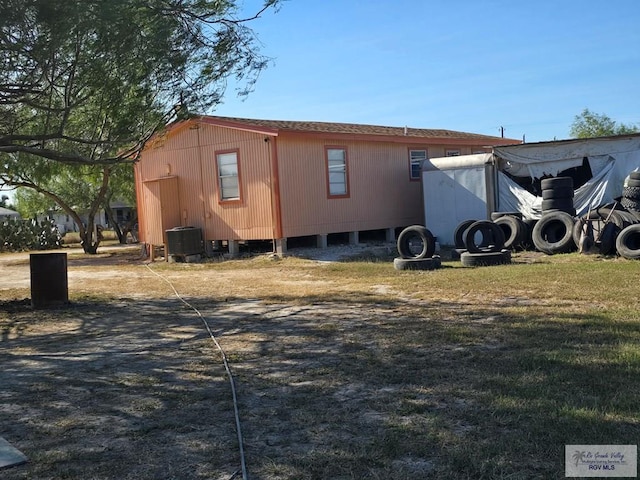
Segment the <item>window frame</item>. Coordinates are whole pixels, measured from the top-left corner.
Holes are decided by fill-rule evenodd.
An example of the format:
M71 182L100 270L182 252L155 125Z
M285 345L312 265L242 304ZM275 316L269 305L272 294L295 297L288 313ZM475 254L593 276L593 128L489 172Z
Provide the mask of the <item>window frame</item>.
M219 150L214 152L215 162L216 180L218 203L223 204L241 203L243 198L241 169L240 166L240 156L239 149L228 149L226 150ZM223 155L228 155L231 154L235 154L236 164L236 173L238 196L236 197L224 198L223 194L222 177L220 173L219 157Z
M347 146L335 145L327 145L324 147L325 165L326 184L327 194L327 198L331 199L350 198L349 169L349 158ZM344 153L344 179L345 193L333 194L331 191L330 172L329 165L329 150L342 150Z
M420 181L421 179L422 161L429 159L428 152L428 148L426 147L417 148L413 147L408 147L408 155L409 177L410 181ZM425 156L420 162L419 167L419 171L417 176L413 176L413 165L414 165L412 157L412 152L424 152Z

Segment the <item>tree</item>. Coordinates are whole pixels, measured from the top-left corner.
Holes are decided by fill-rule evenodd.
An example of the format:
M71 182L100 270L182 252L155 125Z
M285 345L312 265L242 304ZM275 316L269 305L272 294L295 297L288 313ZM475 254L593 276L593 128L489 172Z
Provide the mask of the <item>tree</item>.
M128 187L129 191L133 190L132 182L127 184L126 179L131 177L130 171L133 167L128 163L109 165L70 165L57 162L36 163L37 167L47 166L46 171L39 170L35 174L25 169L20 172L14 172L13 184L19 187L16 194L18 209L23 216L30 217L58 208L71 217L78 227L84 251L88 253L96 253L102 239L95 234L96 216L101 208L108 208L109 199L120 196L117 188ZM87 218L86 224L83 220L85 213ZM126 189L122 197L127 198ZM117 179L112 184L111 178ZM32 180L36 176L38 180Z
M119 168L112 170L109 184L109 188L103 202L102 206L117 236L120 243L126 243L128 234L132 232L133 228L137 223L137 216L135 186L133 167L129 164L125 164ZM121 226L113 212L112 205L112 201L123 201L128 205L134 207L131 217Z
M235 0L65 0L3 0L0 4L0 184L30 188L57 202L62 199L61 192L49 189L52 175L68 175L74 168L83 166L78 176L91 175L98 179L91 202L90 221L81 233L86 251L90 254L94 244L92 219L106 197L113 164L136 161L149 138L167 123L195 111L205 112L220 101L230 77L238 82L238 94L247 95L269 60L260 54L255 33L246 25L268 9L276 7L280 0L267 0L255 15L240 18ZM63 201L59 206L66 211L69 206ZM70 167L59 171L61 164Z
M576 116L571 126L570 133L571 137L576 138L588 138L636 133L640 132L640 127L632 124L627 124L619 123L613 120L606 115L592 112L588 109L584 109L581 114Z

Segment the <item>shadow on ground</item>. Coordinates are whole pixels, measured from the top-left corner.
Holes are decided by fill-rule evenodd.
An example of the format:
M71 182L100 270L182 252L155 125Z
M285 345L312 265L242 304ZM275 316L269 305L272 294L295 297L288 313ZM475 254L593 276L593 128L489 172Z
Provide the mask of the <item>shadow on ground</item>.
M176 300L122 300L109 303L84 302L56 311L33 311L25 304L0 305L0 425L0 434L31 458L28 464L2 471L3 479L78 478L124 479L181 478L230 478L240 467L230 388L218 351L203 326L203 318L225 350L236 379L248 468L253 479L422 478L557 478L564 475L564 444L598 441L622 444L637 440L638 392L621 397L617 391L638 371L637 361L627 366L581 363L575 353L592 345L596 337L602 346L613 348L626 340L637 340L637 327L620 325L613 336L602 318L592 317L576 323L558 316L551 319L508 316L500 305L431 304L419 306L402 301L378 303L374 297L328 303L319 301L286 302L280 297L271 301L239 300L218 303L203 299L190 299L202 318Z

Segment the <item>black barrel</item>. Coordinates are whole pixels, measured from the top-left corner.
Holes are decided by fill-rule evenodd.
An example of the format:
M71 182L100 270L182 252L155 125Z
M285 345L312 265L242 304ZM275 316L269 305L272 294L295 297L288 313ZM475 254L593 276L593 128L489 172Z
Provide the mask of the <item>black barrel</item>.
M31 302L34 309L42 309L68 304L67 253L39 253L30 255Z

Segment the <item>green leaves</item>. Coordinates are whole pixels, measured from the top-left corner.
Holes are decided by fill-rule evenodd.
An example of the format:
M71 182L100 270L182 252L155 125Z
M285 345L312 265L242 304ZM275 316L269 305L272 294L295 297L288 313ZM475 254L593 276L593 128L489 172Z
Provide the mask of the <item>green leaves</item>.
M135 162L151 136L169 122L193 112L205 112L220 101L229 77L245 82L239 93L247 94L268 62L259 52L255 35L247 24L269 8L275 7L279 0L267 0L255 16L238 18L236 0L4 0L0 5L0 185L30 188L49 202L53 201L79 223L77 208L87 209L90 218L86 229L79 224L85 247L93 250L91 236L92 224L97 209L111 198L131 199L134 195L131 167L118 164Z
M581 114L576 116L570 130L570 135L574 138L588 138L636 133L640 130L638 126L630 124L628 125L616 122L606 115L592 112L588 109L584 109Z
M12 1L0 4L0 153L26 153L55 161L80 164L109 163L131 160L156 130L176 117L176 106L203 113L221 100L229 77L245 81L241 94L250 90L267 61L259 52L255 36L246 23L255 17L238 20L236 1L184 0L163 0L152 2L145 0L68 0L61 2L46 0ZM277 3L272 0L264 4L269 9Z

